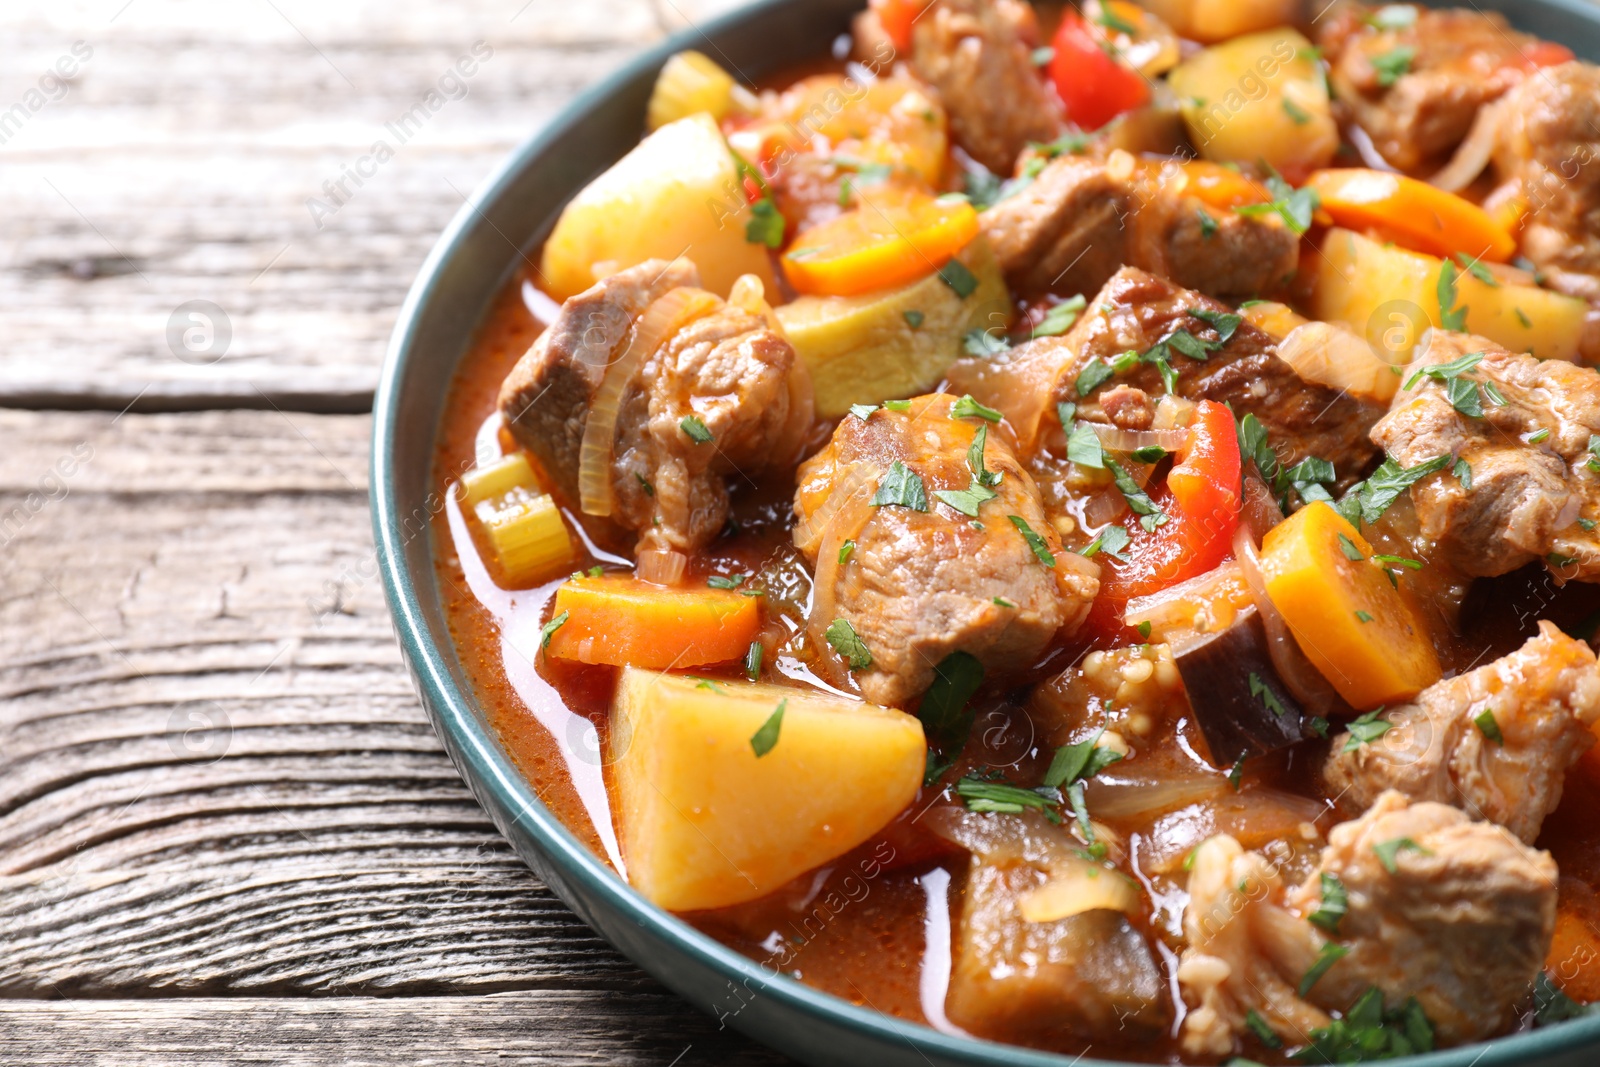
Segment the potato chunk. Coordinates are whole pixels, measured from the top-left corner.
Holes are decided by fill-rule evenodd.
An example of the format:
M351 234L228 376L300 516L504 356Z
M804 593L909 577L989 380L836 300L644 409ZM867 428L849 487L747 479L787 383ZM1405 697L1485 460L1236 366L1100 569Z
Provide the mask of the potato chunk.
M724 297L740 274L757 274L770 293L776 288L767 247L747 240L746 225L750 218L733 156L711 116L702 113L664 126L581 191L564 210L544 248L542 266L550 295L558 301L569 299L613 273L654 258L672 260L682 255L697 265L704 287Z
M756 899L869 839L913 800L922 778L927 750L921 725L915 717L894 710L791 687L699 679L630 668L623 671L613 706L610 751L614 774L617 824L630 883L655 904L676 912L722 907ZM780 705L784 709L773 741L771 721Z

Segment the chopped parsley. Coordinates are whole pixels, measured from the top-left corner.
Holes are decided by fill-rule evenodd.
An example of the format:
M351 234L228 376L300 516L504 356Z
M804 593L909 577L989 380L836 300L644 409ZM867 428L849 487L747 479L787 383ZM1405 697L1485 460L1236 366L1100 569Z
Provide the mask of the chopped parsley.
M1417 17L1417 10L1415 6L1407 4L1388 4L1371 15L1362 17L1364 21L1375 28L1387 30L1399 30L1409 28L1415 24Z
M655 495L655 490L651 482L642 475L635 472L635 476L646 496L653 498Z
M1453 457L1447 453L1408 468L1403 468L1391 458L1387 458L1367 480L1352 489L1338 504L1338 509L1344 517L1354 525L1375 523L1401 493L1427 476L1451 466Z
M910 328L914 330L919 329L923 324L925 320L925 314L919 310L909 309L902 313L903 318Z
M1393 727L1392 723L1378 717L1384 709L1380 707L1362 715L1350 723L1347 729L1350 736L1342 751L1347 752L1355 751L1363 744L1369 744L1379 739Z
M1495 745L1503 747L1505 743L1504 737L1493 712L1492 708L1485 708L1481 713L1474 717L1473 722L1484 737Z
M1214 237L1219 228L1217 220L1202 207L1197 207L1196 212L1202 239L1209 240Z
M978 280L973 274L960 260L953 258L937 272L940 279L962 299L969 297L978 287Z
M975 483L980 486L992 486L1000 483L1002 475L998 472L988 471L985 466L984 458L987 436L987 426L980 424L967 453L967 460Z
M1052 305L1031 333L1031 337L1057 336L1066 332L1074 325L1086 306L1085 296L1077 295L1068 300Z
M1248 753L1241 753L1227 775L1227 779L1235 792L1239 792L1241 788L1242 776L1245 764L1248 757Z
M1362 562L1365 558L1360 550L1348 536L1343 533L1338 533L1338 539L1342 551L1346 558L1354 562Z
M922 512L929 511L928 499L923 481L919 475L908 469L902 461L895 460L881 482L878 489L869 502L873 507L899 506Z
M679 425L681 430L692 440L697 444L704 444L713 441L713 435L698 416L690 415L681 419Z
M1535 1024L1541 1027L1596 1013L1600 1009L1593 1005L1580 1005L1565 994L1549 976L1547 972L1541 971L1534 981Z
M770 194L750 204L751 218L746 222L745 235L748 243L763 245L771 249L777 249L782 247L786 224L784 217L778 210Z
M1017 605L1003 596L994 596L991 601L996 605L1003 608L1014 609Z
M887 400L882 403L883 410L901 413L909 412L910 407L910 401L902 399L900 400Z
M1065 745L1056 749L1043 780L1044 785L1051 788L1057 788L1092 778L1106 768L1123 759L1122 754L1097 744L1105 733L1103 726L1095 735L1081 742Z
M1304 999L1320 979L1341 959L1348 954L1349 948L1333 942L1327 942L1322 946L1317 958L1302 978L1298 986L1298 995Z
M709 587L726 590L734 589L743 584L747 576L742 573L736 573L730 576L713 575L706 580Z
M992 333L982 328L976 328L963 335L963 348L968 355L979 358L989 358L1008 351L1011 346L1009 341L1002 333Z
M1122 465L1111 459L1106 459L1105 463L1112 472L1115 483L1132 511L1139 516L1140 525L1147 531L1152 531L1166 523L1170 519L1153 501Z
M1109 5L1102 5L1095 19L1099 25L1132 38L1137 38L1140 34L1139 28L1117 15Z
M1592 471L1600 473L1600 435L1591 435L1587 447L1590 457L1586 462L1586 466Z
M1308 921L1331 934L1337 934L1339 924L1348 911L1348 900L1346 890L1342 881L1337 875L1325 872L1320 875L1321 902L1317 910L1307 917Z
M1382 866L1391 875L1398 873L1397 860L1398 854L1403 851L1412 851L1424 856L1432 856L1432 852L1408 836L1374 844L1372 848Z
M1015 515L1011 515L1007 518L1019 532L1037 559L1046 567L1054 568L1056 564L1055 557L1050 551L1043 537L1034 531L1022 517Z
M1401 45L1385 52L1372 56L1370 62L1376 73L1377 83L1383 87L1391 87L1403 76L1409 72L1417 50L1410 45Z
M1115 375L1114 369L1101 358L1096 356L1078 375L1075 382L1076 393L1081 397L1086 397Z
M1452 468L1453 475L1457 478L1462 490L1470 490L1472 486L1472 469L1464 458L1456 461Z
M752 681L758 680L760 675L764 650L764 646L758 641L753 641L748 649L742 665L747 677Z
M952 406L949 417L953 419L959 418L976 417L994 423L1000 422L1003 416L1002 412L979 403L969 394L961 396Z
M849 411L851 415L865 422L870 416L870 415L879 409L879 405L875 404L855 404L850 407Z
M1139 463L1149 465L1157 464L1169 455L1167 450L1158 445L1149 445L1136 449L1129 453L1130 458Z
M1067 449L1067 459L1080 465L1097 469L1105 469L1105 461L1103 449L1099 438L1092 425L1086 422L1078 422L1069 433Z
M1409 998L1399 1009L1385 1010L1382 992L1374 987L1362 995L1341 1018L1310 1031L1310 1044L1293 1055L1298 1062L1321 1064L1362 1062L1397 1058L1434 1050L1435 1042L1433 1027L1415 998Z
M848 664L853 671L864 670L871 666L873 659L871 652L847 619L837 618L826 628L825 637L828 642Z
M1032 50L1030 54L1030 59L1033 65L1037 67L1041 67L1049 64L1055 55L1055 49L1048 46L1043 46Z
M1261 1044L1270 1049L1277 1050L1283 1048L1283 1041L1257 1011L1250 1009L1247 1013L1245 1019L1246 1026Z
M1311 121L1312 116L1286 96L1281 98L1282 109L1296 125L1305 125Z
M1231 312L1221 312L1200 308L1188 308L1188 314L1205 322L1218 332L1220 343L1225 344L1231 339L1243 321L1242 316Z
M1442 264L1436 290L1441 316L1440 320L1442 328L1456 332L1465 332L1466 328L1465 317L1468 309L1465 305L1456 309L1458 270L1453 262L1447 260Z
M1371 614L1363 610L1357 610L1354 614L1358 621L1364 624L1372 622L1373 617Z
M1144 620L1138 624L1135 628L1142 638L1146 640L1150 638L1153 628L1152 620Z
M1250 672L1248 678L1249 689L1252 697L1260 700L1265 708L1276 717L1282 717L1288 713L1275 693L1261 678L1256 672Z
M1092 557L1102 551L1107 555L1127 563L1127 558L1122 552L1131 541L1126 529L1120 525L1108 525L1086 546L1082 549L1080 554L1087 558Z
M1478 258L1469 256L1458 252L1454 257L1455 262L1464 270L1480 282L1492 288L1498 288L1500 284L1491 271Z
M1278 174L1274 173L1267 178L1265 183L1273 198L1269 203L1244 205L1233 208L1236 213L1248 217L1277 214L1296 236L1303 235L1310 229L1315 212L1320 206L1320 197L1313 188L1295 189Z
M1058 791L1031 790L1001 782L992 782L969 776L961 779L956 783L956 794L965 800L969 811L980 813L1021 814L1028 809L1041 810L1051 815L1061 802ZM1056 813L1054 822L1061 818Z
M965 490L938 490L932 494L934 498L971 518L977 518L981 504L996 497L995 492L981 484L975 478Z
M540 628L540 647L542 651L548 649L552 636L569 620L570 612L564 610Z
M1527 435L1525 439L1527 443L1534 444L1542 443L1550 437L1551 431L1547 428L1541 428L1541 429Z
M1520 324L1526 329L1532 329L1532 321L1523 309L1517 306L1513 310Z
M750 739L751 748L758 759L769 753L778 741L787 702L787 698L780 700L773 712Z
M938 760L930 747L924 785L931 785L950 768L964 746L971 727L973 715L967 708L967 703L983 683L985 673L981 663L969 653L958 651L947 656L936 666L934 679L920 702L917 713L931 745L953 754L949 759Z
M841 546L838 553L838 565L843 566L849 559L853 553L856 547L856 542L852 539L847 539Z

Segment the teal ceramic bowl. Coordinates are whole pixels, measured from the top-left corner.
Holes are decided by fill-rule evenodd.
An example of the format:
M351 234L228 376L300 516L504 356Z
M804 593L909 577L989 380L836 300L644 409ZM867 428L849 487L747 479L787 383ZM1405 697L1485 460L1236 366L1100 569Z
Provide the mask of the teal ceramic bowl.
M440 506L429 477L447 387L486 312L523 257L536 248L571 195L637 144L654 75L670 53L689 47L701 48L753 79L825 52L863 0L767 0L661 43L575 102L562 116L519 148L463 207L432 251L401 309L376 396L372 467L372 514L384 585L406 664L440 738L469 786L516 851L573 910L628 957L692 1004L754 1038L806 1063L836 1067L944 1067L957 1064L1014 1067L1110 1067L1105 1061L1068 1058L987 1042L952 1037L855 1006L763 968L645 901L574 837L537 798L501 746L463 671L445 622L428 519ZM1599 1017L1405 1061L1415 1067L1575 1067L1600 1063ZM1579 0L1496 3L1520 28L1566 44L1589 58L1600 57L1600 8Z

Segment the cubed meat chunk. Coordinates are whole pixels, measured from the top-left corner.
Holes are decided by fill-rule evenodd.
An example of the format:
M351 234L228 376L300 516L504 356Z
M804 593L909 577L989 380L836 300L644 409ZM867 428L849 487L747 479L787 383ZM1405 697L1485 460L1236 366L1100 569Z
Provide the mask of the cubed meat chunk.
M514 438L537 458L557 493L572 503L581 503L580 470L584 436L594 400L610 374L632 372L621 384L610 451L610 517L619 527L640 533L639 548L684 552L704 546L723 528L728 506L727 476L751 474L793 457L810 422L810 385L790 345L762 319L699 290L694 265L682 261L650 261L617 273L570 300L505 379L498 407ZM652 351L628 354L648 310L689 291L699 295L664 337L656 335Z
M953 396L938 394L913 399L904 410L877 409L865 417L846 416L825 448L802 465L798 472L796 545L816 568L810 630L819 648L825 648L823 634L836 618L849 623L870 653L871 663L854 674L862 693L872 702L903 707L932 682L936 666L952 652L963 651L979 658L992 680L1029 666L1059 631L1072 632L1082 622L1098 589L1098 569L1089 560L1061 550L1056 533L1044 517L1035 483L1019 464L1009 428L975 417L955 417ZM985 438L981 460L991 485L979 484L972 459L979 434ZM854 546L839 559L847 541Z
M1520 83L1499 106L1499 137L1495 157L1496 170L1502 179L1513 183L1530 208L1520 239L1523 254L1547 273L1556 287L1591 301L1600 300L1600 181L1595 164L1600 157L1600 66L1573 60Z
M981 1037L1059 1049L1089 1039L1145 1034L1151 1038L1165 1031L1171 1017L1164 979L1147 940L1122 913L1105 907L1043 922L1025 919L1028 898L1064 875L1091 867L1104 879L1127 879L1127 874L1082 859L1075 840L1040 816L979 815L942 810L933 813L972 854L955 940L946 1010L949 1021Z
M1032 7L1017 0L935 0L913 25L912 68L937 90L948 112L954 139L972 158L996 174L1011 175L1017 158L1030 142L1050 142L1062 127L1060 104L1031 60L1033 50L1043 43Z
M1549 622L1542 622L1539 634L1505 657L1424 690L1414 702L1392 708L1381 717L1391 725L1382 736L1365 743L1344 734L1335 739L1325 769L1327 780L1343 801L1362 809L1391 788L1416 801L1425 800L1455 805L1475 817L1500 824L1531 844L1537 837L1544 818L1559 804L1566 770L1595 742L1590 727L1600 715L1600 665L1589 645L1567 636Z
M1405 172L1421 172L1441 165L1465 138L1481 108L1523 81L1549 49L1534 37L1512 30L1502 14L1478 10L1413 8L1415 19L1375 19L1378 8L1350 3L1325 20L1318 41L1328 59L1335 99L1386 160Z
M1600 581L1600 535L1584 527L1600 519L1600 473L1590 466L1590 439L1600 432L1600 375L1590 368L1508 352L1484 338L1432 330L1425 337L1387 413L1372 430L1372 438L1397 463L1408 468L1442 456L1452 456L1451 466L1416 483L1410 490L1422 535L1436 544L1435 555L1467 576L1498 576L1540 559L1563 579ZM1446 364L1452 369L1430 375L1419 372Z
M1114 153L1107 161L1063 155L1048 163L1031 184L984 211L980 221L1011 285L1023 293L1086 294L1100 288L1122 266L1133 266L1213 296L1243 298L1277 290L1297 269L1299 238L1275 215L1248 217L1233 212L1207 211L1198 199L1173 191L1174 183L1127 153Z
M1143 360L1083 391L1079 387L1092 363L1108 367L1127 352L1146 353L1181 331L1211 347L1199 360L1170 347L1167 360L1175 375L1176 395L1191 400L1207 399L1229 404L1237 417L1254 413L1268 430L1270 442L1288 464L1314 455L1333 463L1343 484L1359 479L1376 455L1366 436L1383 412L1377 405L1300 378L1289 364L1277 358L1274 339L1247 323L1239 323L1224 343L1212 321L1191 314L1195 309L1210 317L1230 313L1228 306L1133 267L1119 271L1088 303L1088 310L1065 337L1036 339L1023 348L1063 348L1070 354L1052 392L1050 410L1059 402L1076 403L1078 418L1101 422L1111 421L1104 402L1119 385L1132 386L1153 397L1168 393L1158 364Z
M1543 965L1553 935L1557 898L1557 867L1547 853L1531 849L1500 826L1471 820L1456 808L1434 803L1416 803L1393 791L1380 795L1366 815L1333 828L1317 869L1298 887L1286 891L1278 870L1261 854L1246 851L1227 835L1210 838L1195 854L1184 921L1187 944L1177 973L1189 1010L1181 1035L1185 1051L1194 1056L1237 1054L1251 1012L1286 1041L1299 1045L1375 989L1391 1011L1414 997L1440 1046L1487 1038L1508 1029ZM1319 959L1342 952L1301 995L1302 982ZM1324 905L1324 889L1345 895L1343 915Z

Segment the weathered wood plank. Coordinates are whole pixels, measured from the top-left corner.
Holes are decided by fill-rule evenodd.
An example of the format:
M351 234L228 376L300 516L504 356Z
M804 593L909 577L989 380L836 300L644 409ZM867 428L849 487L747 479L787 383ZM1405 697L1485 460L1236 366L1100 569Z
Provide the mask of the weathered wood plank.
M253 1048L268 1062L424 1063L461 1043L476 1057L503 1046L516 1062L668 1062L687 1044L749 1050L658 987L582 925L509 851L459 780L409 690L373 571L364 480L369 419L253 412L159 415L0 411L0 945L0 997L415 995L541 990L525 1000L429 1000L402 1011L346 1000L319 1007L209 1009L0 1003L0 1063L248 1062ZM417 1042L420 1059L382 1036L387 1026ZM731 1051L701 1062L779 1062ZM81 1029L77 1044L52 1037Z
M464 198L516 144L639 47L664 33L668 0L489 0L441 5L424 0L330 4L312 0L200 5L141 0L130 6L85 3L0 6L0 44L9 60L0 76L0 111L14 116L0 127L0 193L9 207L6 239L0 242L0 305L7 308L6 344L0 347L0 405L171 408L242 406L357 412L366 408L395 312L429 248ZM168 324L176 308L191 300L210 300L226 315L232 338L218 360L168 344ZM429 91L442 92L439 110L412 112ZM75 76L39 85L59 60ZM381 139L394 157L361 164ZM358 163L373 173L348 177Z
M447 998L284 1000L241 999L48 1003L0 1001L0 1061L11 1067L327 1067L472 1067L476 1065L600 1065L624 1067L753 1067L790 1062L694 1016L686 1017L681 1003L666 994L550 992Z

